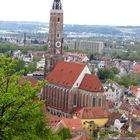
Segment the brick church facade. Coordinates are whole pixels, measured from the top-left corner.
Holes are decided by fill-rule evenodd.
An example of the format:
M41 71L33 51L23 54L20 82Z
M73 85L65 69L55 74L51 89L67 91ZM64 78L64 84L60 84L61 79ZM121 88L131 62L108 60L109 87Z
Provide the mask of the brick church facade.
M45 75L45 79L48 80L48 84L44 86L42 94L42 98L46 101L46 105L48 112L55 115L69 117L79 108L86 107L106 107L106 99L104 94L103 87L101 83L98 78L94 75L92 75L88 67L84 64L77 63L73 62L67 62L63 61L63 13L61 0L54 0L52 8L50 15L50 23L48 39L48 49L46 57Z

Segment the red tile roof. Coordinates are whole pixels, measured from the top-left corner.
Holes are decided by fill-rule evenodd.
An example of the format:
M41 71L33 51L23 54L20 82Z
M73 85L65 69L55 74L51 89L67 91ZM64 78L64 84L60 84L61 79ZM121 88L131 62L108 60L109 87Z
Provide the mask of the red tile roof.
M140 74L140 64L137 64L132 68L132 72L135 74Z
M120 107L118 108L125 111L131 111L132 107L133 106L128 103L122 103Z
M72 140L90 140L90 138L84 135L80 135L82 136L78 136L71 139Z
M140 110L134 110L132 113L133 115L140 116Z
M30 82L32 87L35 87L37 84L37 80L38 82L37 78L36 78L32 76L26 76L22 77L22 79L20 80L20 84L24 84L25 80L26 81Z
M101 82L100 81L97 76L88 74L87 73L84 77L84 78L81 83L79 89L81 89L92 92L99 92L103 91L103 87Z
M70 119L64 118L60 121L66 126L64 127L69 128L70 131L83 131L84 130L82 124L81 120L79 119Z
M104 118L108 118L109 116L109 115L108 111L103 108L97 107L85 107L78 112L77 113L77 117L79 117L81 119L93 119Z
M133 86L132 88L131 86L130 92L131 90L131 94L135 97L137 96L138 92L140 92L140 86Z
M69 62L67 62L61 61L57 63L53 71L51 72L50 73L47 78L48 82L51 83L61 85L67 87L72 87L75 82L85 67L85 65L79 63Z
M48 121L48 123L52 128L56 126L62 119L62 118L57 116L46 113L46 118Z

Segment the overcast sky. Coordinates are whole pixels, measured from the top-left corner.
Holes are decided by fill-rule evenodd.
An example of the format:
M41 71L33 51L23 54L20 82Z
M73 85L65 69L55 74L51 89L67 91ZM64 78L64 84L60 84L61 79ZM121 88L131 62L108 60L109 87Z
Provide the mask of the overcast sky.
M140 25L140 0L63 0L64 18L64 23L67 24L67 23L72 24L84 24L115 25ZM0 0L0 20L13 21L38 21L49 22L49 13L51 6L51 4L52 0Z

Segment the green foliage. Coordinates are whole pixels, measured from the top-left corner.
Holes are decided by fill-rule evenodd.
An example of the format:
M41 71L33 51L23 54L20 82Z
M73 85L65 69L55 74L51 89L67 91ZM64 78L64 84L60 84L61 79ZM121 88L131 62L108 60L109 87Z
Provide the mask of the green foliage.
M106 131L100 132L100 136L99 140L105 140L105 139L109 134L113 134L113 132L108 130L109 131Z
M109 69L107 68L103 69L99 69L97 74L100 80L101 80L105 81L109 79L114 80L116 75L120 72L119 71L116 67L113 67Z
M17 63L16 67L15 68L16 72L21 71L25 69L25 62L24 61L20 59L16 59Z
M40 59L39 57L33 57L33 62L37 62L41 60Z
M24 70L25 70L24 72L25 76L26 74L30 74L34 72L36 69L36 63L34 62L32 62L28 64L29 65L25 67Z
M118 68L114 67L113 66L110 70L115 74L119 74L119 72L120 72Z
M99 79L101 80L114 79L114 75L115 76L113 72L108 69L99 69L97 74L98 74Z
M9 51L14 51L16 49L16 45L12 43L8 43L0 42L0 53L5 53Z
M0 53L5 53L10 51L21 50L24 54L25 52L25 54L29 52L27 51L46 51L47 49L47 45L43 45L35 46L34 45L28 46L18 46L15 44L14 43L0 42Z
M61 138L61 140L68 140L72 137L68 128L64 128L60 129L57 133Z
M133 132L128 132L128 137L132 137L136 138L136 134Z
M133 86L137 86L138 83L137 80L136 80L132 77L129 75L128 76L124 76L117 80L116 82L120 84L121 85L125 86L126 87Z
M116 51L111 53L111 56L114 58L123 59L121 60L126 60L135 61L133 60L138 61L140 60L140 54L139 56L140 51L138 50L135 51L136 52L131 52L135 50L134 49L133 47L133 50L129 51L131 50L128 51L127 49L128 52L116 52Z
M2 56L0 59L0 139L5 140L53 140L61 140L58 135L52 133L50 129L46 127L46 123L45 119L44 114L39 111L41 106L45 102L41 101L35 102L38 98L39 96L39 92L41 88L46 82L39 82L37 86L33 88L30 83L26 81L22 82L21 81L21 72L17 71L16 68L17 70L18 61L10 58L6 56Z

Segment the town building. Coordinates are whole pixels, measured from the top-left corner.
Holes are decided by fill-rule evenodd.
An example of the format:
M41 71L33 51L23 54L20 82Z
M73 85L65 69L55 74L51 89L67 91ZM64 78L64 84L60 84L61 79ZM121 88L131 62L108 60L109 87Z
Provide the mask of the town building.
M43 93L43 97L46 101L47 108L50 113L61 116L70 116L76 108L87 107L106 107L106 99L103 88L103 87L97 76L91 74L87 66L83 64L72 62L59 61L56 65L54 69L50 72L46 79L48 80L48 84L44 87Z
M82 53L77 53L65 52L64 55L64 60L68 62L72 62L70 61L75 62L86 63L90 60L89 59L86 54Z
M74 137L78 135L85 135L85 130L84 130L81 122L80 119L74 119L62 118L60 122L56 124L55 128L55 132L57 132L63 128L68 128L69 129L72 136Z
M124 90L125 89L121 87L121 86L114 82L110 83L106 82L104 85L104 92L106 96L106 98L107 100L119 102L123 94Z
M93 53L97 53L102 54L103 52L104 47L104 43L103 42L95 41L82 40L78 40L74 39L76 40L69 40L65 41L64 45L67 49L79 51L88 52Z
M99 107L83 107L82 109L76 112L75 113L74 118L82 119L81 120L81 121L83 125L83 126L85 129L89 129L90 132L91 130L92 129L88 126L91 126L91 124L93 121L95 125L100 128L105 126L105 125L108 121L109 117L109 113L106 109L102 107L103 108Z

